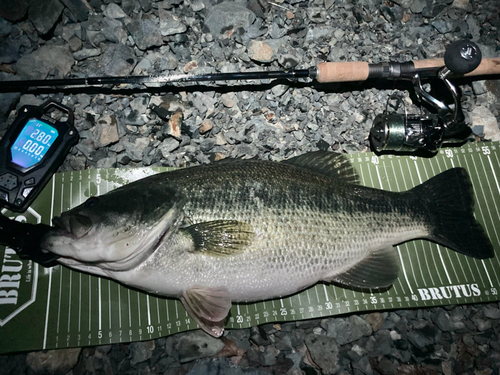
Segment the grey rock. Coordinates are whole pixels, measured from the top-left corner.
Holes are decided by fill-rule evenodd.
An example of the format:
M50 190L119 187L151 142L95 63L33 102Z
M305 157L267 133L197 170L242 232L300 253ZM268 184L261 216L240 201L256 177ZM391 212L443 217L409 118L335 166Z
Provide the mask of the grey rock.
M144 95L133 99L130 103L130 107L135 111L142 114L145 113L149 105L150 98L148 95Z
M116 154L115 156L111 156L103 159L99 159L96 164L97 168L107 169L112 168L116 168L117 164L117 159Z
M486 106L477 106L469 113L469 117L473 127L476 126L484 126L484 134L485 138L489 140L496 141L500 140L500 131L496 117L493 114Z
M351 335L351 326L348 320L344 318L334 318L332 319L328 319L326 323L327 336L334 338L339 345L343 345L349 342L349 339Z
M134 126L139 126L144 125L145 121L145 118L142 113L137 112L139 111L132 110L129 108L127 108L123 111L124 121L127 126L131 125ZM137 131L135 130L137 129L133 128L133 132Z
M176 69L178 65L178 61L176 55L170 52L170 51L166 51L168 52L162 53L161 63L160 64L160 68L162 71L165 70L172 70Z
M393 362L389 359L385 357L383 358L382 358L378 364L378 367L384 375L397 375L398 373L398 369L394 362Z
M91 49L83 49L73 53L73 56L75 60L79 61L84 60L91 57L99 56L102 52L99 48L93 48Z
M20 0L18 1L4 1L0 2L0 17L1 17L9 21L16 21L20 20L25 16L28 9L29 0Z
M484 137L484 126L482 125L477 125L472 127L472 131L475 135L480 137Z
M161 152L164 157L168 157L171 152L175 150L180 146L180 142L174 138L167 138L160 144L159 148Z
M425 17L428 18L434 18L436 17L447 8L447 4L443 4L433 3L432 5L423 9L421 14Z
M87 37L91 43L95 46L99 46L99 39L102 39L110 41L114 43L124 44L127 42L128 34L119 20L110 18L105 18L102 26L99 31L93 31L87 30Z
M166 36L184 33L187 29L186 25L174 14L165 10L166 9L158 8L159 17L160 21L159 28L161 35Z
M349 338L349 343L357 340L364 336L369 336L372 332L372 327L367 321L356 315L349 316L349 320L351 327L351 334Z
M69 349L50 350L46 352L29 352L26 358L26 362L31 369L36 373L59 373L64 374L71 370L76 364L80 355L81 348L73 348Z
M106 8L103 13L106 17L109 17L115 19L122 19L126 17L127 17L127 15L120 6L114 3L110 3Z
M445 34L450 32L453 30L453 26L451 22L443 19L436 19L431 22L431 25L442 34Z
M145 12L149 12L151 10L152 6L152 0L139 0L139 4L140 4L143 11Z
M393 2L406 9L411 7L412 4L414 0L394 0Z
M484 311L484 315L488 318L496 320L500 319L500 309L491 305L487 305L489 306L485 306L483 310Z
M138 1L134 0L122 0L121 5L122 10L128 15L130 16L133 12L138 12L141 7L141 5Z
M247 30L251 24L255 21L256 15L240 3L227 1L213 7L206 19L203 27L214 36L232 35L238 28L241 28Z
M0 63L6 63L8 64L16 62L21 57L19 52L20 46L19 40L11 37L7 37L0 45Z
M44 45L35 51L22 57L17 61L16 66L19 75L24 79L44 79L48 76L49 72L54 72L56 78L64 78L69 72L74 63L74 59L68 48L64 46L48 45Z
M442 309L438 309L440 310L432 316L432 319L434 323L438 326L438 328L445 332L449 331L453 328L451 328L450 317L448 313Z
M110 45L103 54L99 62L99 68L105 76L125 76L130 74L136 65L137 61L134 51L128 46L122 44Z
M334 374L340 369L338 356L339 354L339 347L335 339L327 336L313 335L308 335L306 338L305 343L314 362L320 367L323 374Z
M60 0L76 17L77 20L81 22L86 21L88 18L89 13L90 9L86 6L84 1L80 0Z
M134 365L145 361L152 357L152 352L150 349L148 344L144 342L134 342L129 345L129 347L131 358L131 362L130 360L131 365Z
M367 375L371 375L373 374L373 370L369 361L369 357L365 356L363 358L362 356L359 360L352 362L352 366L354 370L358 370L363 374Z
M150 142L149 138L145 137L139 137L132 141L125 139L123 143L125 148L125 153L131 160L135 162L139 162L142 160L143 156L144 149L149 146Z
M482 80L480 81L474 81L472 82L472 86L476 95L481 95L487 92L488 90L487 86L486 85L486 81Z
M203 140L200 145L200 150L205 153L208 152L214 148L215 144L215 140L212 138L207 138Z
M18 101L20 97L20 93L4 93L0 94L0 121L3 122L3 121L14 107L16 102ZM1 78L4 76L8 76L4 73L0 71L0 80L4 80ZM4 130L1 127L0 130Z
M392 8L385 5L381 5L380 7L380 11L382 15L386 20L387 22L392 23L399 21L401 21L403 14L402 8L398 7L392 7Z
M428 346L433 345L436 341L437 332L437 328L431 326L427 326L423 328L411 331L408 336L408 339L412 345L414 345L417 349L422 350Z
M250 331L246 329L237 329L233 330L228 330L226 337L231 340L235 342L236 345L240 348L245 350L249 348L250 346Z
M485 331L491 328L492 327L492 323L491 320L485 319L483 318L482 314L478 313L472 319L472 320L476 326L479 331Z
M413 1L410 7L411 12L417 14L422 12L426 7L430 7L432 3L432 1L430 0L413 0Z
M119 137L118 133L116 117L115 115L104 115L96 122L95 133L95 145L98 147L104 147L119 141Z
M377 332L377 334L373 343L373 347L370 351L372 355L386 355L390 354L393 346L393 340L390 334L387 330L381 330ZM373 336L369 337L372 338Z
M64 7L59 0L38 0L40 1L31 2L29 8L28 13L28 17L31 21L39 33L43 35L47 34L54 26L63 11Z
M6 20L2 18L0 18L0 37L5 37L9 35L11 33L12 29L12 24Z
M134 40L136 45L139 49L144 50L148 49L154 46L161 46L163 43L162 36L158 30L158 26L153 20L149 19L139 19L131 22L127 25L127 29Z
M30 94L24 94L26 95L22 95L20 99L18 104L18 108L19 108L25 105L29 105L38 106L40 105L45 101L39 98L34 95Z
M195 93L193 101L193 105L197 108L201 115L205 115L205 113L210 112L210 113L214 111L215 107L215 99L206 94L202 93Z
M264 351L260 357L260 362L262 366L271 366L275 365L277 361L277 357L280 352L278 349L270 345L266 347Z
M302 63L302 56L300 53L293 49L289 49L286 54L280 54L278 58L278 61L281 66L286 69L290 69L294 68L301 63Z
M186 334L181 337L176 347L179 353L179 359L181 363L183 363L198 359L214 356L223 349L225 345L222 341L210 336L201 330L197 330Z
M270 344L270 341L268 336L266 332L263 327L264 326L259 326L255 327L250 328L250 341L259 346L265 346Z
M240 134L235 131L234 129L231 129L223 133L223 135L226 140L229 144L233 144L238 143L242 141L244 137Z

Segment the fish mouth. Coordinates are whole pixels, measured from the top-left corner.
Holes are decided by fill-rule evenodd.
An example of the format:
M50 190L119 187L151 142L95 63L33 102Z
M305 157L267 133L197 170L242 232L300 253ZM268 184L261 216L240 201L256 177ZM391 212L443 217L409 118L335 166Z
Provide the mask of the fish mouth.
M54 217L52 220L53 225L65 235L67 235L75 239L79 239L87 235L92 228L93 224L91 219L86 216L78 214L66 215L62 214L62 215L58 217Z

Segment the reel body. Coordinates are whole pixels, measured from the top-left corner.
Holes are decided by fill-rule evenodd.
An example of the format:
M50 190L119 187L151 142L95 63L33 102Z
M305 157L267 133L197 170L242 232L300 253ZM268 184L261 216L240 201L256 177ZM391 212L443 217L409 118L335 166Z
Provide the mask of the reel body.
M435 109L436 113L416 114L408 114L405 107L404 115L397 112L403 101L394 95L389 99L384 113L376 116L370 132L370 141L375 151L380 152L389 151L411 153L421 150L428 152L435 153L443 143L451 143L464 142L471 133L470 127L466 124L460 101L460 92L457 88L448 78L454 73L463 74L474 70L481 63L481 53L478 47L473 42L465 41L459 41L452 44L447 50L445 56L445 66L439 69L432 78L437 78L443 83L450 93L453 99L453 106L451 107L433 96L423 88L421 73L417 71L405 74L405 72L398 74L398 79L404 79L412 82L416 94L420 101L428 104ZM399 103L392 112L388 111L389 100L398 99ZM425 72L425 78L429 77L429 72Z

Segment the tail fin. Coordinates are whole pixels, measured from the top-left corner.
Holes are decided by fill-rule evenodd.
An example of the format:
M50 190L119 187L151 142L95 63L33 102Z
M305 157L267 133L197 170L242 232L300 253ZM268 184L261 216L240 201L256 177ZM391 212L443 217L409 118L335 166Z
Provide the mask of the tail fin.
M494 253L493 247L483 228L476 220L473 215L474 203L472 185L467 171L462 168L453 168L438 175L411 190L415 194L429 202L429 208L433 221L433 229L430 234L429 240L439 243L465 255L481 259L493 257Z

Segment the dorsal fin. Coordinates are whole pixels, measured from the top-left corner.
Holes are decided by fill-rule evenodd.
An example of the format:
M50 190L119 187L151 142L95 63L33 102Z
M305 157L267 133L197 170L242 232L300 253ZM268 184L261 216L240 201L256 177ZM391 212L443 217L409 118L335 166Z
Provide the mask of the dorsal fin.
M281 161L284 163L289 164L317 172L328 177L336 179L346 183L355 184L359 184L359 175L345 155L333 152L321 151L317 151L297 156L287 160Z

